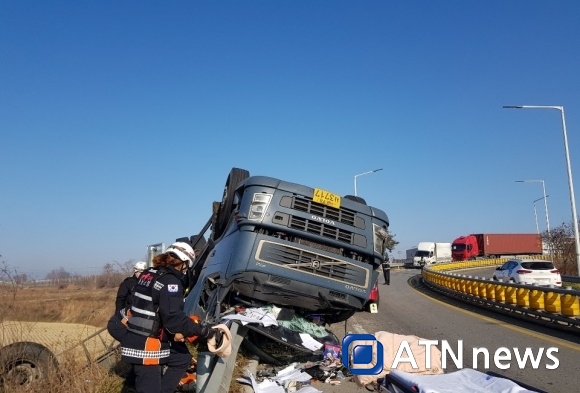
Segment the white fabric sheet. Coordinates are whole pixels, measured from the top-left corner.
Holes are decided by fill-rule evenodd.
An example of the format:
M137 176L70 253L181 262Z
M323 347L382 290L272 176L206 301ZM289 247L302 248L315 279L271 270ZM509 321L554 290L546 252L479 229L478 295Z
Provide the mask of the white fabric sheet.
M394 370L390 372L390 376L402 382L409 387L415 386L419 389L419 393L459 393L463 392L476 393L532 393L534 392L523 388L509 379L494 377L473 369L463 369L448 374L430 375L421 375Z

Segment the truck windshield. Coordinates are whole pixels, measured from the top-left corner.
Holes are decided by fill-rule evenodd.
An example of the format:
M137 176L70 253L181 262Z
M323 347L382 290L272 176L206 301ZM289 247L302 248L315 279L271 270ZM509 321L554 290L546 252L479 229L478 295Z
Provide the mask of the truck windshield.
M452 247L452 251L465 251L466 247L466 245L464 244L453 244Z
M415 255L415 256L420 257L429 257L429 251L417 251Z

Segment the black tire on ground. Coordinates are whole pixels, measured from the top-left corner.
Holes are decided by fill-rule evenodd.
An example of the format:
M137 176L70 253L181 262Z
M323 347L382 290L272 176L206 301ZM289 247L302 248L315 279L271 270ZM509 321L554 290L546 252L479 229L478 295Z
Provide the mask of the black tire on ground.
M0 391L9 391L15 387L26 387L37 386L52 377L57 375L58 367L58 363L52 353L46 348L40 344L29 342L19 342L3 348L0 354Z
M355 201L365 205L367 204L365 200L361 197L356 196L352 195L345 195L344 198L347 199Z
M249 171L238 168L232 168L228 176L224 189L223 197L222 198L215 222L215 226L212 230L212 239L215 240L222 236L226 229L233 209L234 195L235 190L239 184L241 182L249 177Z

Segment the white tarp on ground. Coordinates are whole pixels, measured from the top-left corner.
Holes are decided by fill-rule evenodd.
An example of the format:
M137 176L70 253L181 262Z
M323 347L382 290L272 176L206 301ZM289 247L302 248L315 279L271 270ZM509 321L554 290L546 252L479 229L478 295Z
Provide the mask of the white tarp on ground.
M394 370L390 372L390 377L399 381L409 388L417 387L419 393L457 393L461 392L478 393L525 393L534 392L523 388L511 380L492 376L486 374L473 369L463 369L458 371L446 374L432 375L421 375Z
M358 386L365 386L376 382L378 378L383 378L387 373L391 372L391 367L397 358L402 355L405 357L412 356L408 353L402 354L397 354L403 343L410 350L417 367L409 362L397 362L395 369L402 371L420 374L439 374L443 373L441 362L441 351L434 345L429 347L430 352L427 355L427 346L423 345L419 345L419 341L426 339L411 335L402 335L391 333L384 331L380 331L373 334L379 342L380 341L383 347L383 363L384 367L382 372L376 375L355 375L354 379ZM377 360L374 354L372 364L376 364Z

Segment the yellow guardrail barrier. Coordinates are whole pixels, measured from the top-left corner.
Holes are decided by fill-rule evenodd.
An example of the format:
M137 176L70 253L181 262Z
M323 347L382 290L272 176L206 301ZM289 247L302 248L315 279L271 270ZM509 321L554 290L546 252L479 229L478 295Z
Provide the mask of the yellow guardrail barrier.
M516 310L535 318L546 319L553 321L563 322L569 326L580 327L580 291L556 287L542 287L535 285L524 285L484 279L458 274L458 270L502 265L508 259L488 259L484 260L453 262L425 267L421 270L423 279L428 285L468 300L475 300L502 307L512 311Z

